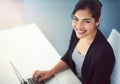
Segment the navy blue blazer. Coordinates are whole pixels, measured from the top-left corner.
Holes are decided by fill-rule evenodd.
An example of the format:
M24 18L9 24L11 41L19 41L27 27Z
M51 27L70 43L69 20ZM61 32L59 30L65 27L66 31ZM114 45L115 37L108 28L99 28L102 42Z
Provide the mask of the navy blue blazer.
M111 46L103 35L99 29L98 28L97 33L94 40L89 48L84 61L83 63L82 70L82 75L81 79L80 79L83 84L111 84L110 81L110 77L114 67L115 62L115 58L113 50ZM70 42L69 47L67 51L63 57L61 58L72 70L76 75L76 73L75 64L72 59L72 54L74 49L76 45L79 40L76 36L75 32L73 31L72 33Z

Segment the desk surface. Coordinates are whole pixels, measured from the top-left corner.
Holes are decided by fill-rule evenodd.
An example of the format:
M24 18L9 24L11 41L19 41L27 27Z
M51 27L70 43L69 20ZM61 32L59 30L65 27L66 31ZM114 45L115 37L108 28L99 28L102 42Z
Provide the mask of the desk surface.
M16 66L18 70L24 78L27 78L32 76L33 72L37 69L46 70L52 68L60 59L60 57L58 53L55 49L47 39L37 26L38 25L33 24L30 24L26 25L18 27L5 30L0 31L0 63L0 84L19 84L19 82L13 70L13 69L10 64L9 61L12 61L15 66ZM79 81L73 73L69 70L62 72L56 75L56 76L59 80L61 83L59 84L80 84ZM71 81L70 83L70 79L72 79Z

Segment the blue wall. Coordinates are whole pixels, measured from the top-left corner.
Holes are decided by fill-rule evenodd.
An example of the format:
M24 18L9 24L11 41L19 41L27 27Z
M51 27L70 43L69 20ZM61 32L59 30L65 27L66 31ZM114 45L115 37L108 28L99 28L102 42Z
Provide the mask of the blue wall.
M28 22L29 20L31 24L32 22L37 24L42 31L46 36L51 43L56 49L60 54L62 56L65 52L67 49L69 42L71 31L72 30L71 23L71 13L76 2L75 0L25 0L25 4L26 4L25 6L26 16L28 20Z
M116 29L120 32L120 17L119 19L120 15L120 8L119 10L120 6L120 0L101 0L102 4L103 4L102 13L102 19L100 27L101 30L106 37L106 39L109 35L111 31L111 29L115 28Z

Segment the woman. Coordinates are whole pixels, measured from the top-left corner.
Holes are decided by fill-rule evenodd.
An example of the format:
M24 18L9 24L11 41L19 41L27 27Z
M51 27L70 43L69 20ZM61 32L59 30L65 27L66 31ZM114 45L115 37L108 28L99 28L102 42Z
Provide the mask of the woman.
M97 0L80 0L76 5L72 13L72 24L73 30L71 38L70 43L68 50L64 56L63 56L58 64L50 70L46 71L42 71L38 70L34 72L33 77L35 80L39 80L39 81L48 79L57 73L67 69L69 68L73 71L83 84L110 84L110 77L115 63L115 59L113 51L110 45L105 38L98 28L101 18L101 12L102 4Z

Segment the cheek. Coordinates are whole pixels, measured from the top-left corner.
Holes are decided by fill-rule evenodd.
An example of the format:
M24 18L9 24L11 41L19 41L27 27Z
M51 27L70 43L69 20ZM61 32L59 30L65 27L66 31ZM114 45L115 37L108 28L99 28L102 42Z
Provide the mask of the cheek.
M72 24L73 30L75 27L75 23L73 21Z
M95 27L95 25L93 24L88 24L90 25L85 25L85 28L89 30L96 28Z

